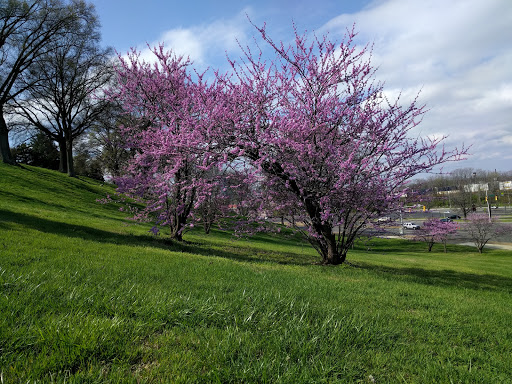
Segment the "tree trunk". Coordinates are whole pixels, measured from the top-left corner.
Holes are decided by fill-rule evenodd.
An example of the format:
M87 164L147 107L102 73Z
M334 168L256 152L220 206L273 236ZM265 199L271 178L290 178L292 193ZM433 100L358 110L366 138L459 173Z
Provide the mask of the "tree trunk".
M183 236L182 232L178 226L174 226L176 227L172 227L171 230L170 238L177 241L181 242L183 240Z
M66 144L66 154L67 172L68 176L72 177L76 176L73 163L73 158L72 141L67 139Z
M208 200L206 207L205 206L202 213L203 223L204 233L208 235L209 234L214 221L214 215L212 205L211 207L212 202Z
M3 110L4 109L0 108L0 157L3 163L14 165L15 161L11 154L9 143L8 134L9 133L7 125L3 115Z
M337 247L335 235L331 232L324 232L321 239L319 241L319 247L321 251L324 265L337 265L342 264L345 260L348 249L344 249L338 250Z
M176 216L176 220L173 225L172 223L170 226L170 238L174 240L182 242L183 238L183 234L186 223L186 222L188 215L181 214L177 214Z
M68 169L67 164L67 148L66 141L63 139L58 141L60 158L59 159L59 172L66 173L67 173Z
M189 216L194 203L196 194L195 189L191 189L193 190L186 192L183 194L179 190L174 198L179 201L183 201L183 210L180 210L180 212L174 211L174 221L170 223L171 234L170 235L171 239L179 241L183 241L183 235L187 222Z
M208 235L210 233L212 224L210 220L206 220L204 223L204 233Z
M324 265L337 265L341 264L345 261L348 250L351 244L347 243L343 243L340 250L337 246L336 236L333 232L333 228L332 225L326 222L322 222L321 217L321 211L316 202L310 199L305 199L304 204L312 223L312 225L317 235L316 237L309 237L310 243L315 245L315 247L322 257L322 261Z

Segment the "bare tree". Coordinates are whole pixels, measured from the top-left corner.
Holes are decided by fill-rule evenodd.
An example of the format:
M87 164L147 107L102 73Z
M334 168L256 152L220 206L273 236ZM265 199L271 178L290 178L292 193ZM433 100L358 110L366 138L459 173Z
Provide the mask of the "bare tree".
M451 180L452 184L456 187L457 193L452 196L451 199L452 203L459 209L465 219L467 218L467 216L472 210L473 203L472 198L473 193L472 192L468 185L474 183L474 176L476 173L473 168L462 168L456 170L451 173Z
M6 111L9 107L9 103L17 99L20 95L33 86L39 80L33 77L31 81L21 81L28 69L32 67L35 61L53 50L53 42L59 38L76 16L66 8L60 0L0 0L0 158L5 163L14 164L15 160L11 157L9 142L9 127L6 120Z
M39 56L23 77L27 87L23 97L16 100L16 112L29 124L47 135L58 143L61 156L60 170L71 176L75 176L73 164L73 142L92 126L108 107L108 103L94 93L106 86L112 78L113 70L110 62L111 50L100 47L99 24L94 7L82 0L73 0L69 6L69 11L75 15L74 22L68 25L64 34L50 44L51 51Z
M475 214L468 215L468 220L464 227L480 253L482 253L484 247L488 242L490 240L506 233L507 229L504 225L498 222L495 218L491 218L484 214Z
M128 159L134 154L126 147L124 136L120 133L119 126L129 124L131 120L130 116L124 113L119 106L111 102L89 132L87 139L87 143L93 156L100 160L104 169L109 176L116 177L120 176L123 168L127 163Z

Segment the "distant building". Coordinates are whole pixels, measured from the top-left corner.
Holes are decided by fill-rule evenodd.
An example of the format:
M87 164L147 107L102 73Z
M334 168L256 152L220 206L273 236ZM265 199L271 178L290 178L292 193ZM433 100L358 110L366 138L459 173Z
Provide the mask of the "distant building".
M472 192L487 191L489 190L489 186L488 183L475 183L471 184L468 184L464 185L464 191L467 192Z
M512 181L503 181L505 182L484 183L480 183L468 184L464 185L464 191L469 192L475 192L486 191L495 190L496 187L498 187L498 190L512 190ZM492 184L494 188L490 188L490 184Z
M438 190L437 193L441 195L448 195L455 194L459 193L459 190Z

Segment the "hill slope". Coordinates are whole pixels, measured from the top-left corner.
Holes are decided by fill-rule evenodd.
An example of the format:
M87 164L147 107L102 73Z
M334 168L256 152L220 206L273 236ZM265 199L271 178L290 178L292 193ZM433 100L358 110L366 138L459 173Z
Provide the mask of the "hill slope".
M360 244L348 258L354 265L332 268L311 264L318 259L313 250L292 235L261 235L248 240L235 240L218 230L206 237L199 231L186 235L187 244L178 244L148 235L149 226L127 222L117 207L96 202L114 190L89 179L72 179L55 172L32 167L11 167L0 164L0 372L5 382L261 382L419 382L506 382L512 375L512 258L509 252L495 250L479 255L469 248L452 246L449 253L425 253L422 244L376 240L370 253Z

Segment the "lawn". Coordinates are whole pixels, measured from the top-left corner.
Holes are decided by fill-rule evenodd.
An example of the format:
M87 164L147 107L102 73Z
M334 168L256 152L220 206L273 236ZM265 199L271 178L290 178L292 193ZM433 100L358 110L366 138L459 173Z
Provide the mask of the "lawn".
M183 245L148 234L149 226L128 221L116 205L97 202L114 188L85 178L72 179L52 171L30 167L12 167L0 164L0 382L189 383L197 382L246 383L510 383L512 374L512 252L486 249L481 256L473 247L449 245L446 255L438 245L430 254L423 243L375 239L369 248L361 242L349 253L348 264L336 267L318 266L314 250L288 231L239 240L217 229L207 236L199 230L187 234Z

